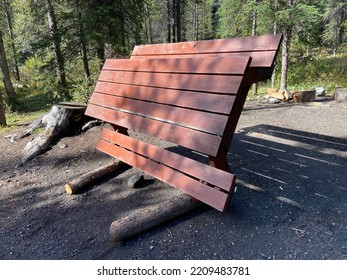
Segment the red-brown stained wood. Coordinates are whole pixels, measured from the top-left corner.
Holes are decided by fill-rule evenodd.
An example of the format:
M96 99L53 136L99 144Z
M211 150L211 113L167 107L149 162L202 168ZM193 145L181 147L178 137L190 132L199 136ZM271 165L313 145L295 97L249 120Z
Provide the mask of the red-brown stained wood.
M230 114L230 109L235 99L235 95L229 95L191 91L156 88L151 87L127 85L118 84L99 81L96 85L95 92L141 100L187 108L195 109L205 111L214 112L218 112L222 114Z
M181 190L203 202L215 208L220 211L224 211L229 200L229 194L220 191L196 180L178 171L139 155L100 139L97 145L97 149L116 158L144 171L154 177L164 182Z
M184 54L167 54L145 55L135 55L130 57L130 60L137 60L160 59L169 59L167 58L173 59L193 57L198 58L203 58L214 57L223 58L223 59L243 56L252 58L250 65L253 68L265 68L272 67L277 53L276 51L256 52L251 52L221 53L192 54L190 53Z
M235 176L232 174L218 169L169 151L157 147L148 143L143 142L107 129L103 129L101 136L101 138L139 154L159 162L172 168L194 177L212 185L220 188L228 192L232 191Z
M228 119L228 115L223 115L204 112L189 109L181 108L160 104L125 98L109 95L101 94L94 92L89 102L96 105L108 107L117 110L125 111L130 113L144 116L144 117L157 119L187 127L193 128L197 130L204 131L219 135L223 134Z
M132 53L132 58L139 56L177 55L178 54L205 54L236 53L253 52L251 67L272 67L275 57L266 65L259 65L257 59L257 51L261 57L264 53L268 53L272 51L277 52L282 36L280 35L263 35L261 36L257 36L238 38L226 39L212 40L189 42L185 42L173 44L165 44L149 45L135 46L135 47Z
M100 119L104 121L124 127L132 129L136 131L143 132L182 146L213 156L217 155L221 139L221 137L209 134L183 127L150 119L135 115L133 115L99 106L93 104L89 104L85 114L92 117Z
M274 62L282 36L280 34L251 37L143 46L136 46L130 60L107 60L104 66L87 110L86 114L109 122L115 129L124 128L118 133L107 130L103 131L98 144L98 149L146 172L221 211L225 210L229 200L229 194L233 189L235 178L230 172L226 157L250 84L270 77L274 66ZM209 156L212 167L121 134L128 129L143 132L202 153Z
M138 61L126 59L107 59L103 67L103 70L115 70L135 72L144 72L167 73L176 73L199 74L228 75L243 75L250 61L250 57L240 56L232 58L226 57L222 60L218 57L209 57L207 60L206 56L198 60L194 58L185 57L184 59L180 58L173 59L168 61L168 57L165 59L150 59Z
M242 76L213 75L199 74L185 74L163 73L132 72L115 71L103 70L99 77L99 81L113 82L121 84L125 84L145 86L175 89L207 92L224 93L237 93L241 83Z

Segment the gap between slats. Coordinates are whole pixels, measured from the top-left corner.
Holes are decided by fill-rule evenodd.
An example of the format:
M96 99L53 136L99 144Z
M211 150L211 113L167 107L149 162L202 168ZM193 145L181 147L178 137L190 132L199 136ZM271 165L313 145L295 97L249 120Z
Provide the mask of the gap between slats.
M139 72L160 74L167 73L183 74L206 75L237 75L235 76L243 75L246 69L250 65L251 58L246 56L241 56L225 57L223 60L216 56L194 57L190 56L186 56L183 58L170 59L170 57L166 57L165 59L155 58L144 60L118 59L107 59L102 70L115 71Z
M104 121L151 135L156 137L203 153L212 156L216 156L218 152L222 137L215 135L167 123L152 119L146 118L136 115L130 115L126 113L98 106L93 104L89 104L86 110L85 114L92 117L100 119Z
M96 85L95 92L105 94L137 100L141 100L154 103L171 105L175 107L186 108L209 112L224 114L230 114L231 109L236 97L236 93L225 94L205 92L201 92L175 89L167 89L145 86L126 85L122 84L98 81Z
M223 192L198 181L182 173L140 155L138 155L130 151L112 144L104 140L100 139L97 145L97 149L126 163L137 168L162 181L172 186L181 190L220 211L224 211L227 205L229 198L229 194Z
M233 187L233 183L235 179L234 175L225 171L216 168L197 161L166 150L145 142L143 142L117 132L107 129L103 129L100 137L106 141L131 151L142 156L144 156L186 174L187 175L204 181L212 187L217 187L227 192L231 192Z
M94 93L89 102L92 104L134 115L138 115L147 118L169 123L180 126L216 135L223 135L227 121L229 116L225 114L217 114L209 112L203 112L186 108L181 108L138 100L126 99L126 98L109 95Z
M204 74L204 75L165 73L165 74L137 72L139 73L131 72L115 71L103 70L100 74L98 81L107 82L119 83L119 84L139 86L148 86L165 89L176 89L193 91L217 93L222 93L229 94L238 92L243 76L229 76L223 75L213 76Z

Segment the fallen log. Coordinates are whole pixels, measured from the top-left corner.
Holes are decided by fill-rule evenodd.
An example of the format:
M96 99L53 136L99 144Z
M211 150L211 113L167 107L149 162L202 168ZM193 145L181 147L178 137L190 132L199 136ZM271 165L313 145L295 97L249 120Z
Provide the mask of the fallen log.
M121 161L113 161L96 169L86 173L74 179L66 184L65 185L65 189L68 194L75 194L80 192L84 189L90 186L90 185L98 180L114 173L117 171L122 171L130 167L130 166L125 163Z
M189 196L185 194L180 194L165 201L155 205L150 206L146 208L140 212L136 211L128 216L115 221L111 223L110 230L110 237L113 242L119 242L134 236L140 233L150 229L160 224L175 218L196 208L204 204Z
M69 103L65 102L54 105L49 113L48 113L41 118L32 123L29 128L20 138L28 136L38 127L44 127L43 131L29 142L23 150L23 156L19 165L21 165L46 151L58 139L68 134L76 133L80 131L83 124L91 119L85 116L84 113L86 108L86 104L74 103Z

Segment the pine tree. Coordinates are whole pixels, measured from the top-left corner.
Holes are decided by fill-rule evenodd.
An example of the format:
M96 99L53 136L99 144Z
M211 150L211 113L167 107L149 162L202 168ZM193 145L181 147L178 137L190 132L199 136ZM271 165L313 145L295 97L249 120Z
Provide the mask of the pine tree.
M3 39L3 35L1 31L0 32L0 68L2 72L3 76L3 79L5 87L6 92L10 100L11 101L15 100L16 96L15 89L14 91L13 85L11 80L10 75L8 64L5 51Z

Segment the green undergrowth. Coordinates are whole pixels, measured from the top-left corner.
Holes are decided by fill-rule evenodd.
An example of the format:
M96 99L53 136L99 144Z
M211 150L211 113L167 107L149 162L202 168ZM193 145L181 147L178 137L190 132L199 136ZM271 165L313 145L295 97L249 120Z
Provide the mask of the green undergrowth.
M8 133L18 128L26 126L30 124L30 123L46 114L48 110L36 110L38 111L24 112L10 112L6 114L7 123L7 127L0 126L0 134L4 133ZM33 133L38 133L41 131L36 131Z
M287 84L287 88L289 91L302 90L309 90L318 87L325 87L327 95L332 96L336 87L340 87L347 88L347 47L346 50L335 56L324 54L321 52L313 51L311 55L305 56L298 56L290 58ZM255 100L267 93L267 88L271 88L271 81L266 81L259 84L258 87L257 94L255 95L252 88L249 92L247 100ZM280 73L281 61L277 59L277 63L275 71L276 76L274 88L279 88L280 82Z

